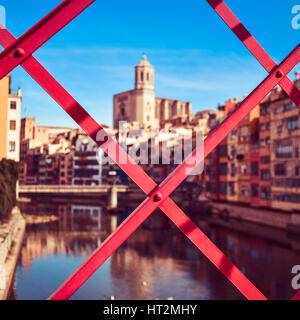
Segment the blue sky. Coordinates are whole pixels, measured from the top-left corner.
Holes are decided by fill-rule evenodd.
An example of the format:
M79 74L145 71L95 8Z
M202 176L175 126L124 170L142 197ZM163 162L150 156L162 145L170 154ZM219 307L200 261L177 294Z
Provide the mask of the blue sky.
M200 110L215 108L220 103L235 96L241 99L244 93L250 93L267 74L257 61L249 53L231 31L204 0L173 1L167 0L138 1L134 0L122 1L106 1L98 0L34 54L35 56L90 113L100 123L112 124L112 98L113 94L134 88L134 67L145 53L155 68L155 84L157 96L192 101L194 113ZM300 0L224 0L227 4L274 59L278 63L299 43L300 29L294 30L291 25L293 6L300 4ZM69 117L25 72L21 67L12 72L14 89L21 85L23 92L23 110L28 109L28 116L34 116L40 125L68 126L77 127ZM0 4L6 8L6 24L15 36L20 36L62 1L58 0L39 1L35 0L0 0ZM294 74L289 75L294 79Z

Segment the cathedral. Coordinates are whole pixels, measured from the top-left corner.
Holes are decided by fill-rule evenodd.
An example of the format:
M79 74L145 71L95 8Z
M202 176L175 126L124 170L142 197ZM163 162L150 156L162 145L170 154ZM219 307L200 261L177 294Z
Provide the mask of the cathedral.
M192 107L191 103L167 98L160 98L155 96L154 77L154 68L147 59L145 55L140 62L135 68L135 88L131 90L114 95L113 100L113 122L115 130L119 128L119 121L126 121L135 127L144 128L165 128L169 123L169 126L178 126L186 124L189 122L192 116Z

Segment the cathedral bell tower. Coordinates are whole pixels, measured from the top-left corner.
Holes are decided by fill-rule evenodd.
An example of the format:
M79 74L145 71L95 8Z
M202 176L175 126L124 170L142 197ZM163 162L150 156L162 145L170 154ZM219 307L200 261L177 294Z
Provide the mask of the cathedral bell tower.
M140 126L138 128L157 128L159 123L158 118L158 114L156 106L156 102L154 84L154 68L147 59L145 55L144 55L141 61L135 67L135 88L131 90L114 95L113 101L114 107L114 128L118 128L120 121L126 121L131 124Z
M135 67L135 89L140 89L153 90L154 92L154 69L153 67L147 59L145 54L139 64Z

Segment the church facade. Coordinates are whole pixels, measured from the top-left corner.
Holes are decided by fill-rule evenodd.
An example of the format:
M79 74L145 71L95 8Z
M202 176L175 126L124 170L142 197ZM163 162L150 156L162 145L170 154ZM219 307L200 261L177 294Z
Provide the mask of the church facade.
M172 126L187 124L190 120L192 116L192 106L190 102L188 102L172 99L155 97L154 76L154 68L144 55L140 63L135 68L135 88L131 90L114 95L113 100L113 124L115 129L119 129L119 121L125 121L136 127L143 128L163 128L168 124Z

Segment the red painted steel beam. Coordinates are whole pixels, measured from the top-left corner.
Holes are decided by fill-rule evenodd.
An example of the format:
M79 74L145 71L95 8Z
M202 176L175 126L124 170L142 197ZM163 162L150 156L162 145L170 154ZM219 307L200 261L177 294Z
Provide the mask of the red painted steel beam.
M96 0L65 0L46 16L15 41L8 46L5 50L0 53L0 79L1 79L30 56L39 48L52 37L95 1Z
M21 65L44 89L92 138L117 163L122 156L122 159L127 159L127 164L118 164L137 184L147 195L157 186L153 181L139 166L135 165L125 152L112 140L105 146L97 141L97 133L102 130L104 132L103 128L97 123L91 117L77 102L43 67L35 58L31 56ZM178 227L203 253L227 278L229 272L235 275L231 280L234 285L249 299L263 299L265 298L253 285L210 240L185 214L169 197L160 207L162 210ZM50 297L53 299L67 299L86 281L87 277L91 276L111 254L115 250L127 239L152 212L148 214L146 212L141 216L136 216L132 213L126 224L121 225L106 241L105 249L110 248L109 255L102 255L103 261L98 258L87 263L87 267L76 274L75 279L71 277ZM0 25L0 44L5 47L16 40L9 31ZM109 148L112 144L118 152L117 154L111 153ZM85 277L80 276L84 271ZM113 243L115 247L111 247Z
M300 300L300 289L294 296L292 299L293 300Z
M269 74L277 65L275 62L268 54L258 42L250 33L246 28L225 3L221 0L206 0L216 12L246 47L260 63L266 70ZM290 79L286 75L280 83L281 88L285 91L300 109L300 91Z
M178 166L176 170L160 184L158 189L149 196L145 200L117 229L90 257L89 259L80 266L50 298L53 299L63 299L73 292L75 286L80 287L111 255L129 236L138 227L137 220L141 225L145 216L149 216L153 211L165 201L168 197L220 142L235 128L240 121L244 119L251 110L256 107L261 100L265 97L300 60L300 46L296 46L297 48L247 97L237 110L236 110L204 141L204 154L199 153L201 146L196 149L185 161L182 165ZM243 282L242 274L238 270L230 268L226 260L225 265L225 273L227 278L238 287L240 291L250 299L266 299L253 285L248 282ZM170 217L179 220L175 220L182 231L187 234L179 217L172 214L171 209L166 212ZM210 252L211 241L206 244L208 244L206 252ZM205 239L200 239L202 247L205 247ZM222 264L222 261L218 261L217 265ZM196 235L196 241L199 241ZM190 164L194 161L194 165Z

